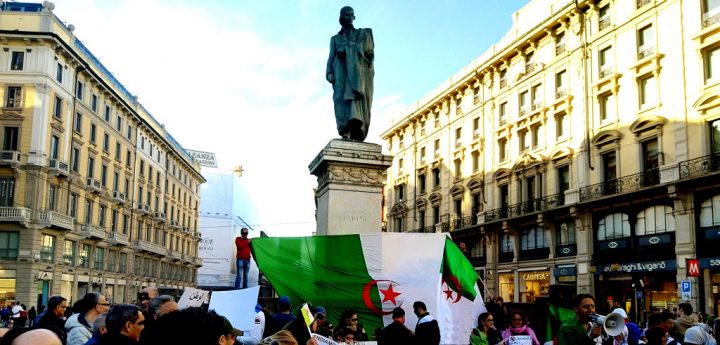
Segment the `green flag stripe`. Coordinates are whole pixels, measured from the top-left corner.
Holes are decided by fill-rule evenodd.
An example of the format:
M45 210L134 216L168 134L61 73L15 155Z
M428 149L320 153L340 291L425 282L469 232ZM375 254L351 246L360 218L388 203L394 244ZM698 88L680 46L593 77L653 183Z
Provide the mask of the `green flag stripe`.
M286 238L258 238L251 241L253 256L260 270L270 281L279 294L289 296L296 307L307 301L315 306L325 306L329 319L336 322L345 308L350 308L356 311L361 322L370 330L383 326L381 317L372 313L365 303L364 290L368 292L370 302L377 308L381 307L377 286L373 284L365 263L359 236L353 235Z
M462 296L474 302L477 293L474 288L478 278L477 273L472 265L461 251L448 237L445 243L442 271L443 278L451 289L457 292L460 290Z

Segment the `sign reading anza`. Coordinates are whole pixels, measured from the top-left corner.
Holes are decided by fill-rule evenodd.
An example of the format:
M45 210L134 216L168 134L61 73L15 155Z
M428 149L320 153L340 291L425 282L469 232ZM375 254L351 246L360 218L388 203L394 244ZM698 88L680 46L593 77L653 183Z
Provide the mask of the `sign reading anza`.
M189 154L196 162L202 166L209 167L217 168L217 162L215 153L205 152L202 151L186 150Z

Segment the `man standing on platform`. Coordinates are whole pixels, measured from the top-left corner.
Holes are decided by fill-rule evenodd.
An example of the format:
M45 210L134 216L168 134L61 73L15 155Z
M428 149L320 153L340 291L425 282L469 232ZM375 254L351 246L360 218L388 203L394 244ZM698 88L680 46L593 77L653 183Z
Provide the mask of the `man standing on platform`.
M250 250L250 244L251 240L248 237L249 230L246 228L241 228L241 237L237 237L235 240L236 250L237 248L236 259L237 264L236 271L235 289L243 288L243 289L248 287L248 276L250 265L250 259L251 255ZM242 287L240 283L242 279Z

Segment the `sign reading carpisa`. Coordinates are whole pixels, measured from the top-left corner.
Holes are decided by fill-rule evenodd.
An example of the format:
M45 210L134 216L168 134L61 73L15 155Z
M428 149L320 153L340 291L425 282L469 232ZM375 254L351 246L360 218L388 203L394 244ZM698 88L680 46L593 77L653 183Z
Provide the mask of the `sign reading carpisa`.
M206 152L202 151L189 150L185 149L195 161L202 166L209 167L217 168L218 167L215 153Z

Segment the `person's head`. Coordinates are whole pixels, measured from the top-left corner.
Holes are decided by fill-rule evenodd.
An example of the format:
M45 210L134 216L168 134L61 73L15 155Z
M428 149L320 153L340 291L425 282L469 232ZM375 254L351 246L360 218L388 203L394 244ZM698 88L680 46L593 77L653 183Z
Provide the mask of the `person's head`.
M62 343L61 339L53 332L47 329L38 328L30 330L24 332L18 336L12 341L11 345L61 345Z
M341 8L339 21L342 27L352 27L354 19L355 19L354 12L353 8L349 6L345 6Z
M344 328L341 332L341 340L346 343L354 343L355 341L355 333L352 329L348 328Z
M217 345L232 345L235 343L236 337L240 335L241 333L235 330L229 320L223 316L219 315L215 311L211 311L206 314L210 322L212 335L217 341Z
M82 299L78 300L73 306L73 310L84 315L91 320L95 317L100 314L105 313L109 310L110 304L105 296L100 294L96 292L91 292L84 295Z
M107 313L103 313L99 315L98 315L93 322L92 328L92 332L95 333L102 335L106 333L107 331L106 323L106 319Z
M467 247L465 242L461 242L458 244L458 248L463 252L467 252Z
M405 311L401 307L397 307L393 309L392 314L392 319L403 324L405 323Z
M419 317L427 312L427 308L423 301L417 301L413 303L413 313L417 316Z
M166 295L161 295L151 300L150 305L150 311L155 319L159 318L168 313L179 310L178 304L177 304L172 296Z
M513 310L510 314L510 320L511 326L516 328L524 326L526 321L524 316L521 311L517 310Z
M243 227L241 230L241 235L243 239L247 239L249 232L249 230L248 229Z
M316 322L317 325L320 326L324 324L326 316L326 311L324 307L318 306L314 308L314 315Z
M55 295L50 297L48 301L48 311L54 314L59 317L63 317L65 310L68 306L67 299L59 295Z
M125 335L134 342L138 342L142 331L144 328L145 319L140 308L134 305L126 304L116 304L111 307L106 316L106 325L108 333Z
M483 312L485 313L481 313L478 317L478 328L482 328L482 329L486 330L494 328L494 319L493 315L487 312Z
M645 334L647 340L646 345L665 345L667 342L668 330L663 327L659 326L649 327Z
M288 312L290 311L292 306L290 298L287 296L281 296L278 300L278 308L280 312Z
M575 299L575 304L576 318L582 322L589 322L591 315L595 313L595 301L593 296L589 294L578 294Z
M140 291L140 296L139 300L141 307L142 305L143 310L149 311L149 305L151 300L159 296L159 292L157 288L153 286L149 286Z
M693 307L688 303L680 303L678 306L677 311L677 315L678 317L689 316L691 315L693 311Z
M352 309L345 309L341 315L341 321L339 325L341 328L347 326L348 326L352 327L357 325L358 321L358 317L356 312Z
M682 344L689 345L702 345L707 343L706 341L711 337L704 328L700 327L689 327L685 333L684 338L684 343Z

